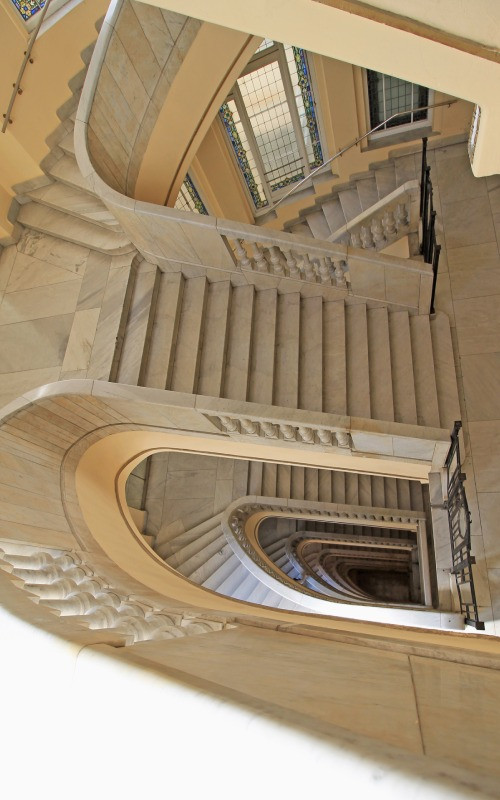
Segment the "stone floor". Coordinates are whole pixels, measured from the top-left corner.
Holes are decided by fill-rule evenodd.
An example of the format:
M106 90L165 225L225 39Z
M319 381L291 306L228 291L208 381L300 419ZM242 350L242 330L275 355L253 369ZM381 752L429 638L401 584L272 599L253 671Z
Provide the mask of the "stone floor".
M482 617L487 623L487 629L500 635L500 471L500 176L473 178L464 144L460 144L437 150L429 154L438 224L438 240L442 245L435 309L448 313L452 327L464 431L465 454L464 471L467 475L466 490L472 517L473 552L477 560L474 576ZM495 625L487 622L496 618Z

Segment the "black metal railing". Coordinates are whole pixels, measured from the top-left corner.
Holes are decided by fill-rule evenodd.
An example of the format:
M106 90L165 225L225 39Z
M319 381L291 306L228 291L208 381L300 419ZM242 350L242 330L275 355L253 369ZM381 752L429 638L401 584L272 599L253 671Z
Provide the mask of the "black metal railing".
M423 138L420 192L420 203L421 237L420 251L423 256L426 263L432 264L433 270L433 279L430 306L430 312L432 315L435 311L434 305L441 245L437 244L435 230L436 212L433 206L433 188L430 175L431 167L427 165L427 138Z
M471 552L471 517L468 506L464 485L466 476L461 470L461 464L459 440L459 432L462 426L461 421L456 421L451 437L451 444L445 465L447 473L447 498L445 504L447 510L452 553L452 573L455 577L461 612L465 615L465 623L474 627L478 630L484 630L485 626L479 619L472 569L475 559Z

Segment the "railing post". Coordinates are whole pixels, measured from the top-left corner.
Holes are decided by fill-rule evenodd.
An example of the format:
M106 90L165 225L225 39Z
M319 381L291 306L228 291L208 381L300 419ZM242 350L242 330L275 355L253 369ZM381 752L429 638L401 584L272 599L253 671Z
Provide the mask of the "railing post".
M425 176L427 165L426 155L427 147L427 137L422 138L422 154L421 175L421 179L420 186L421 190L420 195L420 217L422 217L423 211L423 191Z
M433 278L429 313L434 315L435 311L434 304L437 280L439 259L441 249L441 245L436 245L434 249L433 259L432 263L433 271Z

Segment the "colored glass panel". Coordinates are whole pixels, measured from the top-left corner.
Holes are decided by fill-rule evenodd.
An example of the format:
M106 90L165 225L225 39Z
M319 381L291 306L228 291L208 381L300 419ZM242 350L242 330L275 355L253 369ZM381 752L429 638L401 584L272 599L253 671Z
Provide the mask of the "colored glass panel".
M208 216L208 212L194 184L188 174L186 177L182 185L174 207L179 210L190 211Z
M11 0L24 20L27 21L31 19L31 17L43 8L45 4L45 0Z
M256 208L260 208L264 207L268 204L258 173L253 155L251 152L243 126L240 119L234 100L229 100L221 106L220 112L220 116L234 151L238 163Z

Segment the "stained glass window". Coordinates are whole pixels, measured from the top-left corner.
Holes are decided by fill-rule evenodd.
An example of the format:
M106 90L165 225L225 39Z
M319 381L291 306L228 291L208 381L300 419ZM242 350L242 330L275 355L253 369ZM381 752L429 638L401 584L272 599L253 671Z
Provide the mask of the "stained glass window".
M302 179L313 168L323 163L323 156L307 58L303 50L266 39L260 46L220 110L220 115L247 187L256 209L264 208L273 202L275 193L282 193L289 185Z
M190 211L201 214L207 215L208 212L192 180L188 174L186 177L182 185L174 207L179 210Z
M45 0L11 0L24 20L27 21L31 19L39 10L43 8L45 4Z
M370 117L370 128L375 127L393 114L404 111L408 112L386 123L380 130L413 123L427 119L428 111L424 110L413 113L410 109L428 105L429 89L406 81L367 69L368 94Z

